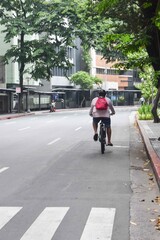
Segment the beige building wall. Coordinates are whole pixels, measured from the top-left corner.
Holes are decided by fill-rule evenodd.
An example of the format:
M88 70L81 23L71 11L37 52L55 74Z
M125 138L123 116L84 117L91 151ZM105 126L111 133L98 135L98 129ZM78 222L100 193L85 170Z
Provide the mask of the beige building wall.
M96 55L96 53L94 49L92 49L91 52L92 61L91 74L94 76L96 76L103 80L103 82L102 87L106 89L104 90L108 90L110 87L114 86L116 87L117 85L117 89L115 90L124 90L125 87L128 87L128 76L124 75L113 75L109 74L109 70L115 69L115 67L113 65L116 63L106 63L106 60L101 57L103 56L99 55ZM96 71L97 68L100 69L104 70L107 73L105 74L98 74Z

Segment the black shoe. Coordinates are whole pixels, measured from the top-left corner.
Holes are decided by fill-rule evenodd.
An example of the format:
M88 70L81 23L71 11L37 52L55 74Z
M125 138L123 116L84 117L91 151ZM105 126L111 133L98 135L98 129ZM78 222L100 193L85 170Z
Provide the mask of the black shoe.
M98 134L96 133L93 137L94 141L97 141L98 139Z
M105 146L114 146L112 145L114 144L110 143Z

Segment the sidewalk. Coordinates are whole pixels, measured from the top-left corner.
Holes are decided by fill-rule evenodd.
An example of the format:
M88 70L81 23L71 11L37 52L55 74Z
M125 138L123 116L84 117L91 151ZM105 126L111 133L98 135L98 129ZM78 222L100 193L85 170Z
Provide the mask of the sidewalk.
M17 118L25 116L33 115L37 115L43 113L48 113L51 111L49 110L40 110L38 111L33 111L32 113L32 111L28 113L29 112L19 113L12 113L4 114L0 114L0 120L4 120L8 119ZM57 109L56 112L67 111L83 110L81 109L83 108L69 108L67 109ZM85 109L89 111L89 108L85 108Z
M14 113L4 114L0 114L0 120L4 120L9 119L16 118L24 116L33 115L35 114L35 112L31 112L29 113L26 112L22 113Z
M137 120L137 124L138 126L144 142L148 155L151 161L151 162L159 188L160 188L160 141L158 141L158 139L160 136L160 123L153 123L153 120Z

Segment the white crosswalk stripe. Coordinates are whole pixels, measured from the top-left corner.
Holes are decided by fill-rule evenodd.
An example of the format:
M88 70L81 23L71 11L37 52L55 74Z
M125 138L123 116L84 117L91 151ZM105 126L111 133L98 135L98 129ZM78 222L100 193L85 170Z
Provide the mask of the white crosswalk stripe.
M7 170L8 169L10 168L8 167L2 167L4 168L0 168L0 173L1 173Z
M68 211L70 207L46 207L35 220L21 238L20 240L51 240L55 233ZM85 226L80 240L112 240L112 232L113 228L116 209L114 208L92 208L89 214L89 216ZM23 207L0 207L0 229L6 225Z
M57 208L47 207L49 208L45 208L44 210L31 226L23 236L20 240L39 240L43 239L46 240L50 240L53 236L56 230L67 212L69 208Z
M10 219L14 217L22 208L20 207L0 207L0 230L8 221L9 223Z
M115 208L92 208L85 227L81 238L80 240L98 240L96 239L103 240L111 240L112 234L113 225L114 221L115 213Z

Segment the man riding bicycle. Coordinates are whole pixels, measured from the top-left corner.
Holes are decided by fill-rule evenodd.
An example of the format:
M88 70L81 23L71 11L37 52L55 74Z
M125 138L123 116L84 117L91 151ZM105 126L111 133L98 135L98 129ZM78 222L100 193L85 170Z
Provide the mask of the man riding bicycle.
M98 123L102 120L106 127L106 131L108 139L108 144L105 145L112 146L114 145L111 142L111 121L110 116L115 114L115 111L111 100L107 97L106 96L106 92L105 90L101 90L99 93L99 97L95 97L92 101L91 103L91 107L89 113L89 115L93 117L93 126L94 134L93 138L95 142L96 141L98 140L98 134L97 129L98 131ZM105 102L106 100L106 107L102 108L98 107L98 104L100 101Z

